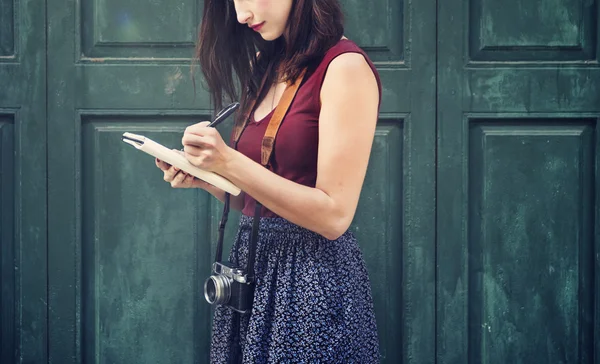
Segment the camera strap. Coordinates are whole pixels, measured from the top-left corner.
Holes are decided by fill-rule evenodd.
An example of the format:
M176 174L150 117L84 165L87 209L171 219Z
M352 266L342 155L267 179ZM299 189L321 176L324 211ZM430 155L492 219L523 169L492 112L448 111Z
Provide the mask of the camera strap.
M288 84L270 120L261 145L261 165L269 169L271 156L275 143L275 139L280 126L301 84L307 70L303 70L298 78L292 83ZM254 266L262 206L260 202L256 201L251 237L248 250L248 258L246 270L248 281L254 281ZM223 213L219 227L219 235L217 245L215 261L222 262L222 255L225 226L227 221L230 208L230 194L226 192ZM244 123L240 130L234 130L234 149L237 149L237 145L242 134L249 122L250 115L256 107L257 99L254 99L249 110L244 117ZM269 66L262 80L259 92L264 88L271 66Z

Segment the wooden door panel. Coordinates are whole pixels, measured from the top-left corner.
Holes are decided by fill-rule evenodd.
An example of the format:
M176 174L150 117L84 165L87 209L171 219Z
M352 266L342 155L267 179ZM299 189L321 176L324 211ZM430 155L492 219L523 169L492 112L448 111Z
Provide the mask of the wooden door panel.
M435 3L431 1L409 2L400 0L392 1L371 1L343 0L347 20L346 35L359 44L376 64L382 81L383 90L380 117L366 180L353 226L366 259L372 284L383 359L384 363L418 363L433 362L434 330L434 230L435 114Z
M504 362L550 362L583 363L592 362L594 295L594 246L593 223L595 152L595 120L554 120L545 118L534 121L524 118L511 120L477 119L471 120L469 155L469 258L468 271L469 287L468 302L470 358L480 358L481 362L494 363L500 358Z
M492 0L475 0L466 2L468 8L470 29L468 36L470 60L479 62L512 61L548 62L594 60L597 51L595 41L597 29L596 25L595 1L569 0L556 0L551 3L542 3L534 1L512 0L499 2Z
M148 168L153 158L141 153L132 153L132 148L123 148L120 137L124 131L139 132L168 145L177 142L190 117L117 116L95 115L82 119L82 232L79 256L82 280L79 286L81 304L80 323L84 362L137 362L194 363L204 356L210 327L208 323L209 307L202 302L204 272L209 270L211 261L203 248L208 240L207 229L208 196L193 190L173 190L163 181L161 171Z
M210 309L198 295L212 260L221 204L198 191L172 191L152 165L152 160L119 141L122 131L134 130L176 147L184 126L210 117L209 97L197 79L198 91L194 96L189 69L202 2L184 1L177 5L158 1L143 7L113 0L68 2L55 0L48 5L49 91L49 178L50 320L50 357L57 362L92 362L157 355L166 361L207 362ZM364 190L353 227L359 237L372 278L384 362L422 363L432 360L434 351L434 237L435 75L435 2L374 1L369 3L345 0L344 5L348 18L347 35L365 49L380 69L384 91L379 125ZM158 353L160 346L147 349L150 343L167 342L165 334L180 327L183 336L168 353ZM227 248L231 243L239 214L233 213L227 231ZM182 314L163 324L168 308L182 307ZM145 331L147 336L124 337L128 327L134 333ZM425 30L412 19L420 19L431 26ZM167 241L172 235L181 238L173 247ZM160 222L167 230L152 230ZM220 130L226 134L231 126L226 125ZM65 41L64 34L74 37Z
M500 3L484 0L439 2L438 93L438 274L437 293L438 361L442 363L491 362L529 363L533 362L592 363L597 361L599 324L598 262L595 258L599 249L597 212L600 205L594 186L598 185L598 122L600 118L600 69L598 65L598 5L596 1L565 0L543 3L512 0Z
M0 363L22 363L43 362L47 359L46 337L47 333L46 248L46 165L45 150L46 144L45 109L46 93L45 38L45 1L35 2L1 0L0 5L0 276L1 280L0 299Z
M176 3L161 1L149 2L141 6L138 2L130 0L103 0L101 1L81 1L81 17L78 22L81 26L81 46L83 58L119 58L126 59L150 57L161 59L188 59L190 49L194 44L203 6L203 1L184 1Z
M77 65L75 71L77 82L81 84L80 89L74 97L75 107L80 110L139 110L145 113L163 114L168 113L176 116L183 110L200 110L204 114L198 114L195 118L189 119L191 123L207 120L210 114L210 99L197 80L197 91L194 95L193 83L190 76L190 65L185 63L138 65L134 62L124 64L125 62L115 63L104 66L97 65L86 61L86 63ZM180 139L174 147L181 146Z
M14 174L14 115L0 115L0 243L0 275L2 286L0 301L0 362L12 362L16 360L15 354L18 348L18 333L21 323L16 320L16 314L20 309L22 300L19 294L15 269L16 258L15 245L15 231L14 207L15 207L13 178Z
M402 234L403 230L402 201L403 165L397 162L402 160L403 140L403 130L401 121L383 120L377 130L370 161L370 168L365 181L365 185L360 201L353 227L369 269L369 276L373 291L376 316L380 337L382 355L390 362L400 359L403 355L401 341L404 336L403 332L402 295L400 280L402 275L403 257Z
M67 2L57 0L49 6L49 88L53 90L49 100L49 136L49 202L51 228L49 232L50 266L50 358L60 363L147 362L169 362L192 363L207 362L210 331L210 306L203 302L203 282L210 270L212 233L209 222L210 203L207 195L196 190L173 190L154 165L153 158L120 141L124 131L142 134L173 148L181 148L181 136L186 126L210 117L209 98L199 83L196 96L192 85L190 67L202 1L156 2L142 6L136 3L110 0ZM69 41L65 41L64 34L71 34Z
M340 0L344 7L346 30L347 36L360 45L368 53L371 60L375 62L382 62L405 63L410 61L410 47L404 47L410 39L412 23L404 20L412 10L412 6L403 0L388 1L380 0L366 1L354 0Z

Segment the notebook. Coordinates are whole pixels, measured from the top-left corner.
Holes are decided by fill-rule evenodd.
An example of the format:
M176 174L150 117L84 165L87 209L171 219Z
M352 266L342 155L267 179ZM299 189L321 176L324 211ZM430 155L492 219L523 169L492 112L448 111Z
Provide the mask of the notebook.
M235 196L239 195L241 190L230 181L216 173L203 170L191 164L183 155L156 142L144 136L127 132L122 135L122 140L126 143L131 145L137 149L155 157L196 177Z

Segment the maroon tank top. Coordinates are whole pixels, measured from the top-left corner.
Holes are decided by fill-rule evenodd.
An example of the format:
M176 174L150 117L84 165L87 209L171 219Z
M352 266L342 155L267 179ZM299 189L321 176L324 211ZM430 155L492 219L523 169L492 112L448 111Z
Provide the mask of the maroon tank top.
M381 84L378 72L364 51L352 41L343 39L328 51L319 65L311 74L307 75L290 106L277 134L271 158L271 171L293 182L315 188L317 176L317 164L319 133L318 126L320 110L320 91L328 67L332 60L343 53L353 52L362 54L369 64L376 78L379 89L380 101L381 99ZM261 160L261 143L274 110L272 111L261 120L254 120L253 112L250 121L240 137L237 148L242 153L254 161L260 164ZM254 216L256 201L246 193L242 213L249 216ZM263 206L261 216L266 217L277 217L277 215Z

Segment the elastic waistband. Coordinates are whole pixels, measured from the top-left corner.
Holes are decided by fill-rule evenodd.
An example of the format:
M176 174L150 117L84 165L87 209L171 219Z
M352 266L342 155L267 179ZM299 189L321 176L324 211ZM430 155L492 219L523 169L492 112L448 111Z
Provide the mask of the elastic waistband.
M312 231L300 226L280 217L260 217L260 222L259 226L261 231L267 230L273 232L279 232L291 234L297 234L305 236L312 236L313 238L327 240L325 237ZM242 214L240 220L240 230L251 230L254 219L253 217ZM353 235L351 231L347 231L344 235Z
M280 231L300 233L306 233L304 232L314 233L309 230L305 228L299 226L283 218L279 217L260 217L260 229L266 229ZM254 217L242 214L240 220L240 228L244 229L248 228L251 229L254 221Z

